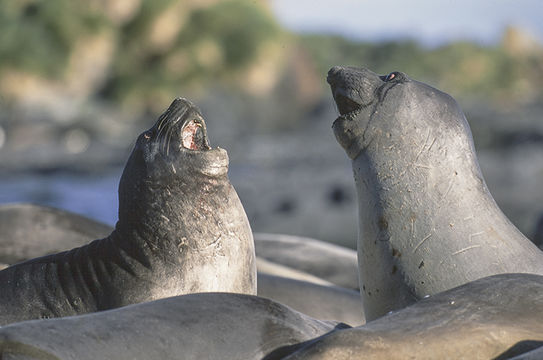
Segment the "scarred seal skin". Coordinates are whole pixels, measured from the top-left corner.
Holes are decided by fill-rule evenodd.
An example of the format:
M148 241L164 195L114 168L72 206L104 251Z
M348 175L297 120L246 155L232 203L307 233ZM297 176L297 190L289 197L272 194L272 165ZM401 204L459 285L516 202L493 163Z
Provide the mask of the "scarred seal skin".
M119 184L119 219L113 232L107 237L69 251L25 261L0 271L0 325L30 319L59 317L92 312L188 293L217 291L256 294L256 271L254 245L250 226L241 203L227 176L228 158L226 150L209 148L205 122L199 110L188 100L177 98L151 129L141 134L126 165Z
M543 274L543 255L506 217L498 207L488 190L479 167L469 126L461 109L452 97L428 85L411 79L401 72L394 72L386 76L377 75L369 70L350 67L334 67L329 72L327 78L340 114L332 125L336 138L351 159L358 196L359 212L359 228L358 251L360 287L367 321L403 307L419 299L486 276L504 273L528 273Z

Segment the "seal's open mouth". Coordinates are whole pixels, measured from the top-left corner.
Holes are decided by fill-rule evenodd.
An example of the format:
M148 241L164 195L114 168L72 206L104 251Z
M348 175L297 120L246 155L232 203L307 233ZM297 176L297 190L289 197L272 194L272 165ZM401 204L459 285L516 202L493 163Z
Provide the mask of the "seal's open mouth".
M163 155L169 156L171 154L175 154L181 151L206 151L211 150L208 140L205 122L198 108L187 99L177 98L172 103L168 109L161 115L155 126L159 148Z
M205 124L202 119L192 119L185 124L182 129L181 134L181 146L187 149L194 150L207 150L211 149L207 141L206 131Z

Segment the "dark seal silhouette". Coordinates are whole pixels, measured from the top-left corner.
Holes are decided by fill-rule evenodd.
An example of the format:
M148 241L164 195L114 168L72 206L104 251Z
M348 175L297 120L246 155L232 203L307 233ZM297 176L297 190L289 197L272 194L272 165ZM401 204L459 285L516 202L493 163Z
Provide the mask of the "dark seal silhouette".
M416 300L486 276L504 273L528 273L543 274L543 256L540 250L511 223L498 207L488 190L479 167L469 126L461 109L451 96L398 72L380 76L368 70L348 67L333 67L327 75L340 115L332 125L336 138L351 159L358 196L359 212L359 229L358 252L360 287L367 319L372 320L390 311L399 309Z
M256 294L256 272L254 246L251 230L243 207L227 176L228 160L226 150L209 148L205 122L199 110L186 99L176 99L152 128L140 135L125 168L119 184L119 219L113 232L107 237L75 249L22 262L0 271L0 325L29 319L59 317L103 310L188 293L214 291Z

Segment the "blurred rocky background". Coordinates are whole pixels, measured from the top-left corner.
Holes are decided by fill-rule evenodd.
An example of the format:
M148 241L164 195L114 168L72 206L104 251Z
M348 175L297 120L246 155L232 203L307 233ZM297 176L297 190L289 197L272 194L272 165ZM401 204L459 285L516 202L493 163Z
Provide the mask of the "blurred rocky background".
M540 39L524 29L511 25L504 27L499 40L489 43L457 39L429 45L408 37L371 41L332 34L326 31L296 32L281 25L275 1L223 0L81 0L0 0L0 203L27 201L65 208L113 225L116 220L118 179L137 134L152 125L157 117L176 96L188 97L198 103L205 116L212 145L227 148L231 160L230 177L242 200L254 231L304 235L355 247L357 233L356 204L350 162L333 137L330 126L337 115L324 77L332 65L362 65L383 74L399 69L452 95L460 102L472 127L481 166L487 182L500 207L526 235L532 236L543 207L543 49ZM392 14L381 14L384 24Z

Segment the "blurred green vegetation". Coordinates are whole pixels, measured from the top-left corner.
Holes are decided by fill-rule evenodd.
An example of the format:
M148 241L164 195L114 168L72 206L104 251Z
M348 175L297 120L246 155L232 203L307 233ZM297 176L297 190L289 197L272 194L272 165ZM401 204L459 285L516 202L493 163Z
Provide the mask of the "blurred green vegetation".
M67 76L78 76L67 72L77 46L85 46L85 42L93 35L113 42L111 58L108 62L107 74L100 86L92 91L99 97L117 102L138 102L151 103L159 98L170 98L189 88L199 88L211 82L231 81L248 66L256 61L262 48L283 33L263 1L234 0L222 1L213 0L202 2L195 0L125 0L134 4L132 12L115 15L115 4L102 0L74 2L69 0L32 0L20 1L0 0L0 75L15 71L51 80L68 81ZM84 80L76 79L71 83Z
M121 40L118 45L111 76L104 88L102 95L115 100L122 100L133 96L135 101L162 93L169 97L174 93L178 93L183 87L204 85L212 81L226 81L231 73L238 72L255 60L261 45L279 34L279 28L269 14L251 2L238 0L221 2L209 7L193 10L184 20L175 37L168 43L157 45L152 43L148 36L158 17L163 16L165 11L184 11L175 7L176 2L168 0L144 2L142 9L134 19L120 29Z
M27 71L51 78L60 77L66 65L70 53L79 39L84 35L95 32L102 26L106 25L105 16L89 6L87 2L76 2L68 0L53 0L41 1L37 0L23 1L0 0L0 70L7 67Z
M413 41L407 41L376 43L362 43L335 36L321 35L306 35L301 37L302 43L316 63L320 72L324 73L333 65L365 66L378 73L386 74L396 70L401 71L418 80L429 83L456 96L470 98L484 99L494 102L503 102L508 105L516 102L543 101L543 51L540 45L533 48L522 48L522 34L518 34L516 29L508 28L502 42L493 46L483 46L467 42L455 42L431 49L426 48Z
M0 92L24 84L17 76L6 85L1 78L10 79L9 74L15 72L54 82L55 86L81 89L83 95L118 103L137 104L143 109L152 108L154 103L162 108L171 98L187 92L191 93L218 86L262 98L303 100L305 107L328 94L324 77L329 68L335 65L366 66L380 74L398 70L461 98L482 99L507 106L529 102L543 102L543 52L540 44L532 45L513 29L507 30L501 43L489 47L466 42L457 42L434 48L425 48L413 41L365 43L328 35L292 35L280 28L264 0L253 1L247 0L125 0L121 2L102 0L77 1L63 0L0 0ZM279 63L275 66L259 66L267 61ZM256 67L260 67L261 74L250 73ZM91 68L96 63L102 64L98 70ZM259 82L269 82L270 86L259 86ZM86 54L80 47L91 48ZM320 95L315 95L315 89L320 87ZM131 5L122 9L117 4ZM266 90L254 93L255 88Z

